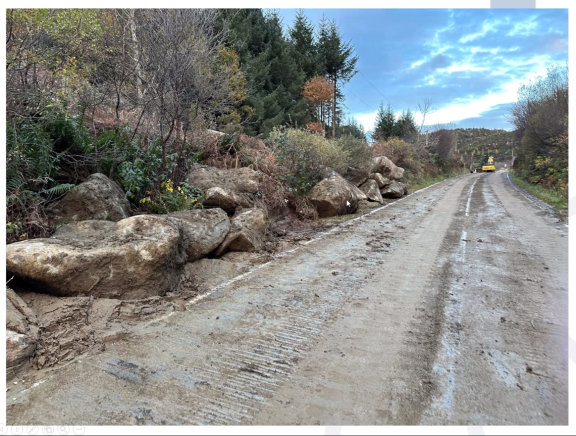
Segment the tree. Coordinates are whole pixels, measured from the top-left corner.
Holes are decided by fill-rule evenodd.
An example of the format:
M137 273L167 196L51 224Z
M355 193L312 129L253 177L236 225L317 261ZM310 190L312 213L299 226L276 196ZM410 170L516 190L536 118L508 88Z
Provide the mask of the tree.
M362 125L353 117L349 117L345 125L340 126L338 134L339 137L342 137L346 135L350 135L356 138L361 140L366 141L366 134Z
M330 21L323 17L320 23L318 49L320 58L324 68L324 72L334 85L334 97L332 101L332 136L336 137L337 111L337 105L339 97L341 94L340 87L346 83L357 73L356 64L358 60L358 56L353 55L354 49L350 42L343 42L339 27L334 20Z
M330 104L334 94L333 85L325 76L316 76L305 83L302 94L308 102L315 115L316 120L320 122L323 130L325 130L325 119L326 111Z
M403 111L397 123L397 129L399 137L408 142L413 142L417 131L416 123L410 109L406 110L408 111Z
M390 103L387 106L385 110L382 102L381 103L377 114L373 137L377 141L385 141L394 136L399 136L398 131L398 126L394 112Z
M246 132L252 135L268 135L274 127L285 124L305 126L309 119L307 104L301 95L306 75L294 60L296 55L294 45L283 34L281 18L275 10L264 14L258 9L245 9L233 14L229 11L225 13L229 15L230 29L228 43L234 46L240 57L240 69L246 73L248 97L244 102L242 114Z
M289 30L290 40L294 49L293 52L295 62L304 73L307 80L317 76L319 71L318 52L318 48L315 41L314 34L314 26L306 16L303 10L299 9L294 20L293 26Z
M440 162L440 166L446 168L451 157L455 142L454 136L451 130L445 129L443 128L435 132L435 145L434 150L437 155Z
M132 44L137 41L140 57L131 71L143 73L139 80L143 85L141 97L131 89L124 91L123 98L128 100L152 117L156 122L162 148L162 165L165 169L167 144L175 138L177 144L181 135L185 136L195 119L199 117L208 118L212 123L216 123L219 116L230 113L244 96L242 88L244 83L243 74L237 69L237 60L230 50L223 50L222 45L226 33L217 30L218 11L214 9L137 9L134 19L136 23L136 38L129 37L125 44Z
M526 85L521 86L518 92L518 101L513 106L511 112L511 119L517 129L517 136L522 139L522 149L524 156L520 158L527 163L534 160L537 155L552 156L562 159L567 159L567 129L568 103L568 67L553 66L549 69L546 76L538 79Z
M98 10L86 9L8 9L6 19L6 100L8 117L28 117L40 114L50 99L65 99L84 86L93 68L93 60L99 57L97 43L105 29L100 23Z

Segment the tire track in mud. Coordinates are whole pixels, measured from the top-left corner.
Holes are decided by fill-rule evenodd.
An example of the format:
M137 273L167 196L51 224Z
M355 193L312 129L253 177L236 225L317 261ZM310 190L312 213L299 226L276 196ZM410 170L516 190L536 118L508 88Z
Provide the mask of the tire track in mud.
M443 297L433 290L430 275L446 231L450 224L450 218L460 192L474 181L460 180L450 187L450 195L446 195L420 222L410 227L411 231L393 253L393 257L360 289L356 297L366 299L366 304L344 310L346 319L334 324L330 335L324 338L306 360L306 371L299 374L275 396L275 400L285 407L280 413L275 409L264 409L251 423L258 425L273 424L289 425L310 424L322 425L329 424L351 425L362 424L416 424L424 410L429 406L433 386L430 377L441 327L439 321L444 305ZM345 356L345 360L329 354L336 346ZM323 354L321 350L328 350L328 354Z
M567 257L561 246L566 247L561 238L565 230L561 224L554 223L528 205L501 175L488 175L477 184L471 203L472 213L451 230L454 245L458 236L466 247L445 252L445 277L452 277L442 286L447 294L442 346L436 360L436 380L437 386L432 407L424 414L421 424L567 424L567 316L565 305L567 294Z
M470 216L472 199L475 199L472 210L485 206L481 192L486 175L482 174L471 183L469 188L461 193L455 213L442 245L444 249L438 258L437 266L441 271L434 279L435 292L441 302L437 306L441 309L438 315L439 322L438 345L437 352L431 371L431 375L434 382L434 389L429 408L423 412L419 423L425 425L436 423L439 415L448 420L452 419L453 411L454 393L456 381L454 375L459 356L462 351L462 292L466 282L460 280L456 271L466 265L466 251L468 239L468 231L472 220ZM478 183L478 188L473 192Z
M386 263L411 226L417 226L458 179L443 182L426 193L418 194L423 200L390 203L388 208L363 217L361 227L348 223L332 233L331 237L314 241L315 251L298 250L279 259L272 268L261 268L229 285L221 288L180 312L147 324L137 337L125 343L112 344L101 354L78 361L8 406L8 421L15 424L235 424L244 423L268 405L276 390L290 378L300 362L332 325L342 309L382 264ZM62 405L74 404L73 408Z

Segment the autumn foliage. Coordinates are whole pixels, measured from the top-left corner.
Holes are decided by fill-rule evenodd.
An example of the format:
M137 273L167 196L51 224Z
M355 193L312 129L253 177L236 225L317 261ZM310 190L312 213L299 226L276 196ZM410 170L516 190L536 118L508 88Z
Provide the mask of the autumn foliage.
M303 88L302 94L308 103L313 114L316 119L320 124L320 130L309 124L308 129L319 132L325 130L326 113L329 113L329 108L331 104L334 93L334 87L332 82L323 76L316 76L306 82Z

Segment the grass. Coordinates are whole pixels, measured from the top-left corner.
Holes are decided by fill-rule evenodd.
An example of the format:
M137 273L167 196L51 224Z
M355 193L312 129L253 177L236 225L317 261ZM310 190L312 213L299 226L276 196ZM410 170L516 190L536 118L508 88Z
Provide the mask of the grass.
M519 177L512 171L510 171L515 183L539 199L554 207L558 216L564 219L568 216L568 200L556 191L542 187L541 185L531 183Z
M413 192L424 188L433 184L444 180L450 177L456 176L453 174L442 174L435 177L426 178L417 180L411 183L408 183L409 192Z

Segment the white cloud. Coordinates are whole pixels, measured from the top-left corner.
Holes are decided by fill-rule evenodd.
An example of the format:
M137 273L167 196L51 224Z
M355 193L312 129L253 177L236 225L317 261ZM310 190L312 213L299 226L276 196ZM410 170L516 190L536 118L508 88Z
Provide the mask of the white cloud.
M354 118L363 126L365 131L372 131L374 128L374 126L377 114L377 111L376 111L372 113L368 113L358 114L354 115Z
M489 22L487 21L483 23L483 27L482 31L472 34L466 35L460 38L459 41L461 43L465 43L476 39L480 37L484 36L489 32L490 32L494 31L496 27L500 24L500 21L495 21Z
M425 58L423 59L422 59L412 63L410 67L410 69L413 69L421 65L429 59L430 58Z
M467 63L454 63L449 66L445 68L441 68L436 70L437 72L442 73L446 73L450 74L455 72L472 71L485 71L489 69L487 67L483 67L475 66L471 64Z
M536 20L537 16L532 16L528 21L521 22L514 24L513 28L508 32L507 36L514 36L518 35L523 36L528 36L535 33L534 30L539 26Z
M546 61L546 56L535 58L522 64L535 64L532 72L522 77L503 84L497 91L489 93L479 98L467 97L461 97L457 98L448 106L439 109L427 115L426 120L426 125L446 124L453 123L469 118L479 117L483 112L487 112L496 106L517 101L517 92L519 87L538 76L544 76L550 63ZM375 123L377 112L365 113L355 114L354 118L363 125L366 131L372 131ZM415 110L418 108L410 108L418 125L422 122L422 116Z
M489 93L479 98L460 98L455 100L454 104L440 109L430 114L428 114L425 121L427 125L446 124L463 120L469 118L479 117L482 113L490 110L496 106L517 101L517 94L518 88L522 85L538 76L544 76L546 73L546 64L540 64L532 72L519 79L508 82L502 85L498 91ZM415 120L419 124L422 120L420 113L414 113Z

